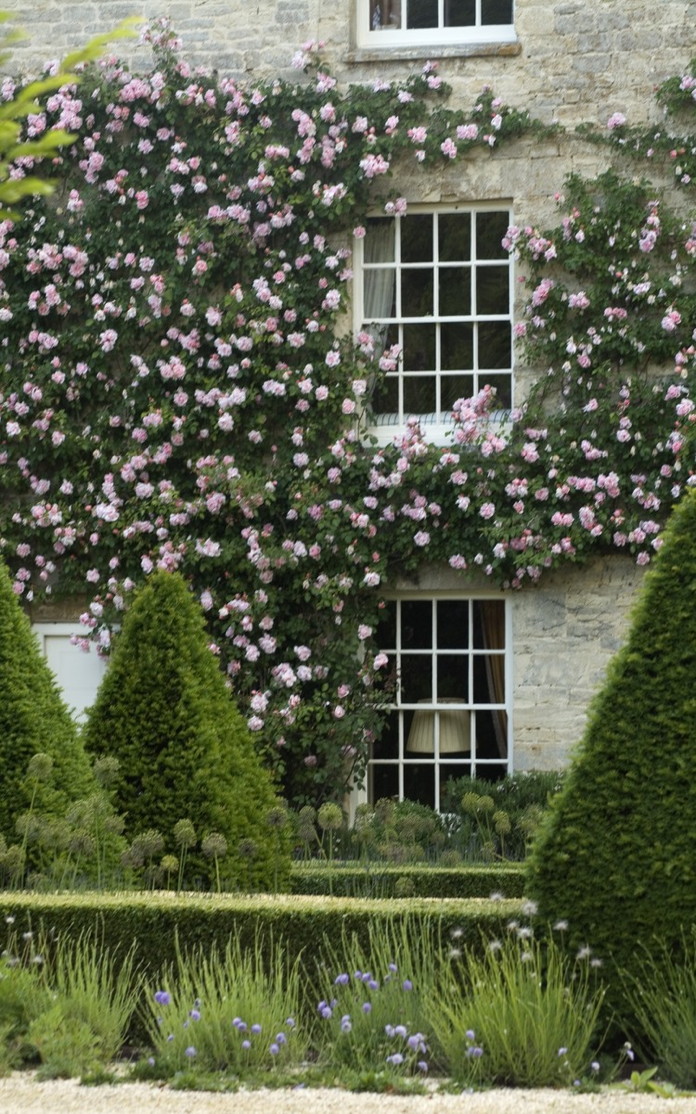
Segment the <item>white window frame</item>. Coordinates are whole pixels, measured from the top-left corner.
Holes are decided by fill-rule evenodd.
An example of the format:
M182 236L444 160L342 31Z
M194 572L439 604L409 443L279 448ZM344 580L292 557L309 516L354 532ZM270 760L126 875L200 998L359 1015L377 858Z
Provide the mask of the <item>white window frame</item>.
M402 653L421 653L430 660L433 695L437 692L435 667L438 654L446 654L447 650L435 644L436 604L450 601L468 604L469 616L467 645L457 649L448 648L450 652L467 655L468 661L468 699L455 702L402 702L400 683L390 712L398 714L398 755L392 758L370 756L367 766L364 796L373 800L381 795L375 792L373 777L375 767L390 766L398 771L398 800L405 799L405 774L408 767L434 767L434 808L440 812L441 799L440 768L446 764L448 779L454 768L461 769L461 776L486 777L487 771L495 776L513 772L513 698L512 608L501 593L419 592L401 592L389 599L397 604L397 620L396 647L383 648L390 654L390 662L399 674ZM495 654L496 650L474 646L473 625L473 605L491 600L501 603L504 608L504 647L496 654L504 660L504 701L483 703L474 699L473 667L475 658ZM404 649L402 637L402 605L405 601L430 602L433 621L433 645L431 650L414 651ZM453 757L440 754L439 720L443 707L449 711L466 711L470 729L470 753L465 757ZM480 757L476 750L476 714L499 710L504 713L506 725L506 754L492 757ZM413 727L413 717L416 712L434 713L434 746L432 754L419 753L410 757L407 751L408 727Z
M371 26L371 0L356 0L356 44L358 48L384 50L413 47L503 44L517 41L514 23L515 14L513 1L512 23L506 24L482 24L481 0L476 0L476 22L469 26L445 26L445 0L438 0L439 7L438 18L439 26L431 28L401 28L385 26L375 30ZM395 0L380 0L386 8L395 3Z
M507 312L487 315L477 313L472 305L472 313L459 316L430 316L421 318L399 317L391 318L368 316L364 298L364 280L367 269L381 267L379 262L368 264L365 260L365 240L370 236L370 219L386 219L383 214L371 214L366 223L366 238L357 242L355 254L356 276L354 295L354 324L356 335L362 331L370 332L370 325L377 325L386 329L394 325L400 331L403 326L421 321L438 324L462 322L474 324L477 337L479 324L500 321L508 322L510 332L510 368L479 370L478 347L472 370L467 369L466 374L471 374L474 384L474 394L483 387L491 376L509 375L510 399L515 398L513 334L514 314L514 269L512 257L489 260L479 260L473 239L470 259L462 261L472 269L474 287L476 269L485 266L506 266L508 275ZM442 418L445 410L428 415L414 414L403 408L397 414L385 416L385 421L370 422L368 415L366 430L379 446L391 444L395 436L404 432L409 416L420 419L423 436L434 444L446 444L453 429L452 417ZM394 263L396 282L409 266L398 259L398 248L401 222L418 215L443 216L458 214L471 216L493 212L507 212L509 225L514 222L510 199L476 203L458 203L434 206L410 205L405 216L397 215L393 217L397 242L397 258ZM489 415L495 420L503 420L509 416L509 408L502 408ZM433 246L433 269L438 266L436 241ZM443 377L436 368L436 377L441 384ZM401 363L400 359L399 378L403 381ZM416 269L423 264L414 263Z

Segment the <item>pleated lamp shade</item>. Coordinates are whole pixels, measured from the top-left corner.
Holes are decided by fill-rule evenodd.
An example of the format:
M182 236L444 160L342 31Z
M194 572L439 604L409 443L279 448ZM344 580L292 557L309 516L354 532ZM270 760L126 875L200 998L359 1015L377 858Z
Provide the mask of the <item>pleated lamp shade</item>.
M438 701L437 713L439 718L439 755L455 753L471 752L470 731L471 713L467 709L449 709L439 706L451 703L461 703L457 698L446 698ZM435 735L435 709L417 710L414 714L405 749L411 753L433 754ZM420 703L431 703L429 700Z

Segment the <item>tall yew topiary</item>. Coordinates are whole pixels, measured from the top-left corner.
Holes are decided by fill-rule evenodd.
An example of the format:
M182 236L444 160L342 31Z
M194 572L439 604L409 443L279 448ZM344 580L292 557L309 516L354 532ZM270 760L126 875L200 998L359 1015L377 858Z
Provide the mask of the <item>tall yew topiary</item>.
M16 839L16 819L31 807L34 813L63 816L69 804L88 792L92 783L88 759L80 740L78 730L61 695L60 690L32 632L30 623L15 595L6 566L0 562L0 765L2 772L0 783L0 833L10 842ZM46 754L52 761L52 767L46 779L26 778L29 764L35 754Z
M274 810L278 803L270 775L255 752L253 740L226 687L224 677L208 645L202 613L179 573L157 572L150 577L129 608L114 647L111 662L84 727L86 749L118 758L120 765L115 791L116 810L126 814L126 836L130 839L154 829L163 833L166 851L177 854L176 825L190 819L197 841L187 850L185 885L197 885L206 880L230 889L240 886L267 889L284 884L289 870L289 852L282 832L272 825Z
M604 684L591 707L584 738L572 762L564 788L554 801L530 856L527 889L546 921L568 921L568 939L573 946L589 946L607 964L609 975L619 967L630 969L643 946L650 948L657 938L671 949L679 949L683 929L696 922L696 491L691 490L673 513L652 570L648 572L634 610L627 642L613 659Z

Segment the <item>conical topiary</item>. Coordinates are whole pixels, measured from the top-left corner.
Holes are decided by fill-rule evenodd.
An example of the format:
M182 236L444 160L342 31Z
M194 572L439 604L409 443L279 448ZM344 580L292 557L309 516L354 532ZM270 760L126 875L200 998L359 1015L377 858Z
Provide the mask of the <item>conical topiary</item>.
M14 591L6 567L0 561L0 761L2 769L0 796L0 833L10 842L16 838L16 820L30 808L37 814L63 816L70 803L89 792L92 783L88 759L80 740L79 733ZM47 755L46 777L26 777L34 755Z
M120 761L114 799L118 812L126 814L126 837L132 839L154 830L163 833L167 851L177 853L176 825L190 819L199 845L187 851L185 884L195 885L212 880L224 886L268 889L285 884L290 867L286 838L273 827L271 816L277 803L271 777L256 754L250 734L232 700L205 633L202 613L179 573L156 572L136 596L116 640L110 664L84 728L85 745L92 753L107 753ZM200 840L208 857L200 854Z
M663 543L638 597L627 642L611 662L605 681L590 710L584 738L572 762L567 779L535 841L528 869L527 890L545 921L568 921L568 940L573 947L590 947L602 960L611 979L617 968L630 969L644 947L651 948L657 938L671 949L679 949L683 930L696 922L696 491L690 491L672 514Z

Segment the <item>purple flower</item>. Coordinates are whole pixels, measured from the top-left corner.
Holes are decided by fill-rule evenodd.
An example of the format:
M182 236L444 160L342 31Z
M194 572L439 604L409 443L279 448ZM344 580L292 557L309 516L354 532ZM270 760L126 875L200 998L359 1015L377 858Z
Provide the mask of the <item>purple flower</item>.
M163 1006L169 1005L171 1002L171 995L166 991L163 990L155 992L154 997L156 1003Z

